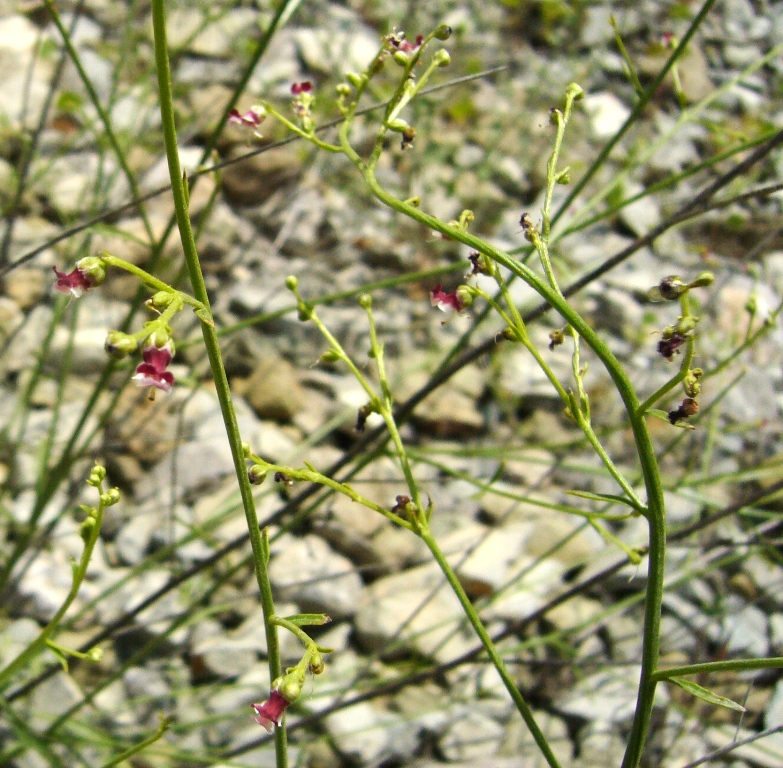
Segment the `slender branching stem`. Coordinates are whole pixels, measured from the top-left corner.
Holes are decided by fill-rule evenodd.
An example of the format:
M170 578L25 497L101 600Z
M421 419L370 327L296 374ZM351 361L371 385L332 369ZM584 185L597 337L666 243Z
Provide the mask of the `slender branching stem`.
M268 572L268 547L264 547L251 487L247 475L244 451L215 327L201 316L201 327L236 472L253 554L255 576L259 587L265 623L270 680L281 676L281 659L276 627L271 620L274 615L274 606ZM155 54L163 132L178 226L191 283L196 298L209 313L210 303L199 260L188 209L188 196L179 162L171 77L167 46L165 0L152 0L152 8ZM287 740L285 727L275 729L277 768L287 768Z

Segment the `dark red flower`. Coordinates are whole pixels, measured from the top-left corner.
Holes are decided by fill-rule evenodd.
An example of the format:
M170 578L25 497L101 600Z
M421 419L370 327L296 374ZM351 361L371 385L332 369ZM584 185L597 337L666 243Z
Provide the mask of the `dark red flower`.
M240 113L237 109L232 109L229 114L228 123L231 124L256 129L267 116L262 106L254 106L244 113Z
M290 702L276 689L272 689L270 693L270 698L260 704L255 703L251 705L255 712L255 719L257 723L263 727L270 733L273 731L273 726L280 726L280 721L283 714Z
M665 336L658 342L658 353L660 354L666 359L670 361L673 359L674 354L678 352L680 346L685 343L687 337L680 333L675 332Z
M173 347L169 342L162 347L158 347L153 343L142 351L144 362L138 365L133 378L139 387L155 387L167 393L171 391L175 381L173 374L166 369L173 358Z
M441 285L437 284L432 290L430 295L431 305L448 314L455 312L461 312L466 306L457 291L450 293L444 292Z
M407 40L403 39L398 43L398 49L408 53L413 52L419 48L422 44L423 40L423 35L418 35L415 40L415 43L412 43Z
M313 89L313 84L309 81L304 81L300 83L294 83L291 87L291 93L296 96L297 96L303 93L310 93Z

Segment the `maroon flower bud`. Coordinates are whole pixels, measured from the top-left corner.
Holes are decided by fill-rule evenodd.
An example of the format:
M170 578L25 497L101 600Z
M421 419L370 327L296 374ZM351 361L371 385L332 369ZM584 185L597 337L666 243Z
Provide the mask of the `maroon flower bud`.
M666 359L671 361L680 348L686 342L686 336L673 329L666 329L663 333L662 337L657 346L658 352Z
M257 129L266 117L266 112L261 105L252 107L244 113L240 113L238 110L234 109L229 112L228 123L234 125L246 128Z
M148 344L142 352L144 362L137 366L135 374L132 378L141 387L154 387L166 393L170 392L175 382L173 374L166 369L173 358L174 352L173 345L170 341L159 347L148 340Z
M276 688L270 691L269 699L260 704L252 704L252 707L255 712L255 719L257 723L263 727L270 733L273 731L273 726L279 727L283 713L290 703Z
M296 96L305 93L309 93L313 91L313 84L309 81L304 81L300 83L294 83L291 87L291 93Z
M461 312L466 308L463 299L457 290L451 293L447 293L442 290L442 286L439 284L433 288L430 295L431 305L448 314L455 312Z

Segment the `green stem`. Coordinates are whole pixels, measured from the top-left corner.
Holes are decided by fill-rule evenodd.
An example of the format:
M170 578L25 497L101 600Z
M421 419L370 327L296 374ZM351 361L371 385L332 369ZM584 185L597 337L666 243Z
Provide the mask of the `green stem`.
M309 635L296 624L281 617L275 616L272 619L273 623L286 629L293 634L305 645L306 649L316 648L316 644Z
M560 768L560 765L547 740L537 723L529 706L522 695L516 682L509 672L501 656L489 635L475 608L465 592L459 580L429 530L425 528L420 532L420 536L429 549L459 601L464 612L498 672L505 686L538 746L551 768Z
M649 556L640 683L635 713L622 768L635 768L639 763L651 716L656 683L654 676L659 656L660 622L665 560L665 509L662 486L654 450L644 417L638 410L639 401L629 380L615 356L594 331L563 297L538 277L530 268L486 242L457 227L451 226L386 192L349 143L346 130L341 130L340 135L344 151L359 169L372 192L384 204L422 224L476 250L512 271L541 295L580 335L604 364L622 399L633 431L647 493L649 536Z
M393 401L385 369L383 346L378 341L377 330L369 301L363 303L369 319L371 349L377 364L383 395L380 411L392 441L414 503L419 513L424 514L425 510L422 505L419 489L414 477L408 456L406 451L394 417Z
M655 680L662 681L675 677L689 675L713 673L732 671L748 671L783 667L783 657L772 657L770 658L744 659L702 663L695 664L659 670L654 675Z
M149 274L144 270L129 262L109 254L104 251L101 255L101 259L105 264L122 269L132 274L137 277L145 284L154 289L178 296L183 303L200 310L205 309L205 303L202 302L185 293L172 288L171 286ZM185 210L187 210L187 204L185 204Z
M314 483L331 488L337 492L342 494L359 504L381 514L394 523L409 530L413 530L413 526L407 521L381 506L360 495L350 486L335 480L312 469L302 470L275 464L268 462L252 454L248 459L258 464L270 472L280 472L293 479L298 481Z
M247 475L243 446L215 328L202 319L201 327L232 455L253 554L255 575L259 587L265 622L270 680L281 676L281 661L276 627L271 620L274 615L274 606L263 542L251 488ZM209 313L210 303L197 252L189 215L187 197L179 161L171 79L166 34L165 0L152 0L152 9L155 53L163 132L178 226L191 283L196 299ZM286 732L284 727L275 729L275 739L277 768L287 768Z
M99 500L93 518L93 523L88 536L85 541L84 548L78 564L74 563L71 587L65 600L53 617L44 628L35 640L18 656L0 672L0 688L17 672L27 666L42 651L47 647L47 642L55 632L77 595L82 583L86 577L87 571L92 553L99 537L105 506L103 500ZM102 492L97 488L99 494Z

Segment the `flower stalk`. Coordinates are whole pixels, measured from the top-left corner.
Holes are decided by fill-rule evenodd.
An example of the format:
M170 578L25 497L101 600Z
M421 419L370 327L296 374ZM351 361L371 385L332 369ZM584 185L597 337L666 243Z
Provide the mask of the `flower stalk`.
M252 548L255 574L260 592L262 609L264 614L270 679L278 679L282 671L276 625L272 621L274 606L268 572L269 553L268 538L262 538L251 487L246 473L244 451L217 335L211 319L210 304L197 251L188 209L188 198L179 161L166 30L165 0L152 0L152 11L155 55L163 132L177 220L186 263L195 297L205 311L200 316L203 337L230 446ZM287 768L287 739L285 729L275 729L276 768Z

